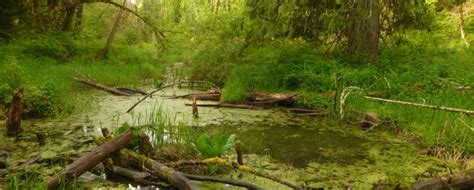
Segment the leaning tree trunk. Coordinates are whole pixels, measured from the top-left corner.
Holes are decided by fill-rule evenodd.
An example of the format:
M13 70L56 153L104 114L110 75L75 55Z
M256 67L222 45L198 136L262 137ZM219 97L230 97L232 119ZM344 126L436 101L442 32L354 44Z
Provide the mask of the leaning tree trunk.
M379 0L353 0L350 4L349 12L349 16L350 24L348 28L348 51L353 54L359 54L366 55L374 59L378 57L378 49L380 30L379 22L380 8Z
M20 88L18 92L14 95L13 99L6 123L7 132L6 133L7 136L11 136L16 135L22 131L21 124L21 116L23 108L22 109L23 103L23 88Z
M468 47L469 49L470 44L466 33L465 30L464 18L463 3L461 3L460 6L460 29L461 37L467 49Z
M97 58L102 59L107 57L108 53L109 50L111 46L116 33L119 27L121 19L123 12L123 8L120 9L115 22L113 26L112 30L107 40L105 47L102 49L100 51L97 57ZM126 1L128 0L124 0L122 7L125 7Z

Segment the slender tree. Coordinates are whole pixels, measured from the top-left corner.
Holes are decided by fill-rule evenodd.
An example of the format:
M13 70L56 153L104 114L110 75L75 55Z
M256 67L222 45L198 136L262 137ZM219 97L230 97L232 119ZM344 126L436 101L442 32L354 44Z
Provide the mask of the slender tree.
M347 33L348 41L348 51L353 54L362 54L367 55L372 58L377 58L378 54L378 50L380 33L380 25L379 21L380 13L380 7L379 0L353 0L349 7L349 25Z

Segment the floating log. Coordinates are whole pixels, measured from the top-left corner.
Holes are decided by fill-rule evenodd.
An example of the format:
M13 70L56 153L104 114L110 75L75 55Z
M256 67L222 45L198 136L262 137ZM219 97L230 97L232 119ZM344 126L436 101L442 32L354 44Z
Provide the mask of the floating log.
M402 101L394 100L379 98L368 96L364 96L364 98L371 100L381 101L382 102L393 103L397 104L413 106L418 107L434 109L452 112L463 113L469 115L474 116L474 111L472 110L467 110L455 108L446 107L442 106L438 106L432 105L422 104L410 102L406 102Z
M472 168L471 170L449 175L445 177L437 177L427 181L421 182L419 182L413 185L413 189L418 190L426 190L447 189L469 189L473 187L474 187L474 171Z
M73 179L80 176L85 172L91 169L105 159L111 154L127 146L132 137L132 130L128 130L121 135L114 138L99 146L95 148L89 153L81 157L68 166L59 174L48 181L48 189L50 190L57 189L61 183L67 183Z
M127 93L119 90L115 88L111 87L95 82L88 79L80 78L76 77L72 77L72 79L73 79L84 84L91 86L98 89L103 90L112 94L122 96L129 96L133 95L131 93Z
M213 101L219 101L221 95L217 93L192 93L188 94L175 96L163 96L161 97L174 98L185 98L190 99L194 97L196 100Z
M125 93L132 94L136 94L147 95L148 93L144 91L138 89L134 89L123 87L117 87L116 89Z
M241 104L237 104L219 103L197 103L196 106L201 107L210 107L227 108L231 108L248 109L262 109L262 107L250 105ZM193 106L193 103L185 103L186 106Z
M21 124L21 117L23 109L23 103L24 89L20 88L17 93L13 96L13 98L11 106L6 122L6 129L7 127L6 135L9 136L13 136L18 134L22 131Z

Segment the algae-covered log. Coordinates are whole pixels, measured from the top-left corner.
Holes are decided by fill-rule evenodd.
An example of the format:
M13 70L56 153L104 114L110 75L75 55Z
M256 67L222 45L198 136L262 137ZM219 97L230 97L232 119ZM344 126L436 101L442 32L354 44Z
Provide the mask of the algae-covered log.
M173 169L163 164L142 155L138 154L131 150L127 149L122 149L116 157L114 161L126 167L128 166L132 166L136 168L146 170L152 174L170 183L174 186L180 189L187 190L196 190L201 189L187 178L180 172L176 171Z
M111 154L115 152L128 145L128 143L132 137L132 131L128 129L128 131L119 136L116 137L97 147L87 154L78 159L71 164L66 167L66 169L56 176L52 178L48 181L48 190L57 189L60 184L68 182L76 177L78 177L98 164L108 157Z

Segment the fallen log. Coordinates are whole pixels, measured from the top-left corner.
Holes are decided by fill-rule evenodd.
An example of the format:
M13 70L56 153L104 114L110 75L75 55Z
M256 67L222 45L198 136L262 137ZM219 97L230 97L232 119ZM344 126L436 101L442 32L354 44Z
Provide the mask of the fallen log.
M136 94L147 95L148 93L144 91L138 89L134 89L123 87L117 87L116 89L123 92L130 94Z
M21 87L18 91L13 97L10 110L6 121L6 129L7 127L6 135L9 136L13 136L18 134L22 131L21 124L21 117L23 109L23 101L24 91Z
M132 130L128 130L121 135L116 137L97 147L92 150L92 151L76 160L71 164L66 167L61 173L54 177L48 180L48 190L57 189L61 183L67 183L73 179L80 176L85 172L91 169L105 159L111 154L127 146L132 137Z
M162 96L160 97L173 98L185 98L189 99L194 97L196 100L213 101L219 101L220 99L220 94L216 93L192 93L188 94L175 96Z
M419 182L413 185L413 189L418 190L426 190L447 189L468 189L474 187L474 170L471 169L471 170L449 175L445 177L437 177L427 181Z
M113 157L114 163L118 163L124 166L132 166L136 168L141 170L145 170L165 181L170 183L174 186L180 189L189 190L196 190L201 189L187 178L180 172L176 171L169 167L152 159L136 153L134 151L127 149L123 149L119 151L118 155Z
M253 184L246 182L241 181L237 181L229 179L220 178L208 176L203 176L188 174L184 174L184 176L192 180L201 181L206 181L222 183L240 187L242 187L246 188L250 190L259 190L263 189L263 188Z
M73 79L84 84L91 86L98 89L103 90L112 94L122 96L131 96L132 94L121 91L115 88L111 87L95 82L88 79L80 78L76 77L72 77L72 79Z
M261 177L268 179L286 186L296 190L302 190L303 188L299 186L270 175L262 172L257 171L248 166L242 165L237 164L239 163L231 162L227 162L226 160L219 158L211 158L201 161L204 163L209 163L222 165L227 166L229 166L240 171L246 172Z
M264 107L258 106L249 105L243 104L237 104L219 103L197 103L196 106L201 107L210 107L227 108L231 108L248 109L261 109ZM193 106L193 103L185 103L186 106Z
M251 104L291 104L295 102L298 95L298 93L288 93L290 94L276 93L272 94L255 92L256 93L252 93L248 94L247 99Z
M114 165L112 170L114 170L107 173L107 177L113 177L111 178L118 176L125 178L126 178L141 185L149 186L158 184L145 178L147 178L153 176L149 173L145 172L141 172L118 166ZM106 167L102 164L99 164L92 169L91 168L91 172L97 175L101 175L103 171L106 171Z
M448 107L431 105L415 103L411 102L407 102L395 100L386 99L373 97L368 96L364 96L364 98L371 100L381 101L382 102L393 103L397 104L413 106L418 107L434 109L452 112L463 113L472 116L474 116L474 111L472 110L467 110L463 109L453 108Z

